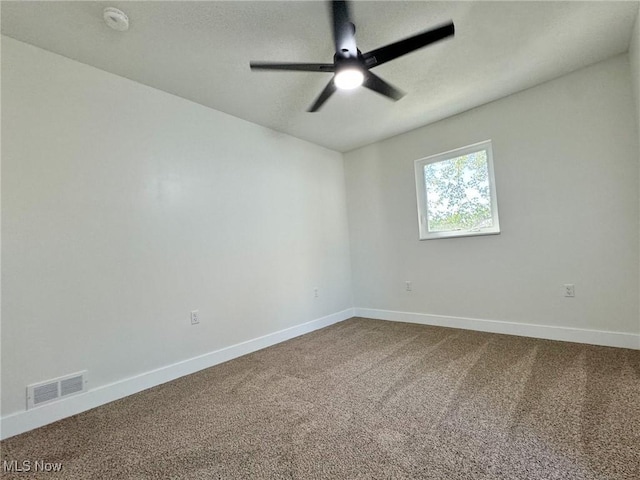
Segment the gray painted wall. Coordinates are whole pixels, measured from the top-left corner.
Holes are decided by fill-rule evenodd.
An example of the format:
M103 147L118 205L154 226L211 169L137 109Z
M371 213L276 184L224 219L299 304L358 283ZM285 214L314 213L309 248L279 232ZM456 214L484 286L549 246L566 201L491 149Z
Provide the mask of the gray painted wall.
M25 409L25 386L88 368L91 389L352 307L349 252L342 155L5 37L2 43L2 291L2 414L8 414ZM199 309L201 325L190 326L190 310Z
M639 216L638 189L638 143L628 55L623 55L414 131L345 154L345 161L355 307L427 314L638 334ZM414 160L492 138L501 229L501 235L419 241L414 174ZM562 284L576 284L576 298L564 298ZM413 281L413 292L405 291L405 281Z

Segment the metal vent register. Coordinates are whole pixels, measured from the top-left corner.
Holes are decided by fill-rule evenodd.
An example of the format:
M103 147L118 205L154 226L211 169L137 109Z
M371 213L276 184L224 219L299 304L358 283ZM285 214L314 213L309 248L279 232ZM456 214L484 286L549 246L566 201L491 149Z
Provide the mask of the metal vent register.
M86 391L87 379L87 370L76 373L34 384L27 386L27 409L29 409Z

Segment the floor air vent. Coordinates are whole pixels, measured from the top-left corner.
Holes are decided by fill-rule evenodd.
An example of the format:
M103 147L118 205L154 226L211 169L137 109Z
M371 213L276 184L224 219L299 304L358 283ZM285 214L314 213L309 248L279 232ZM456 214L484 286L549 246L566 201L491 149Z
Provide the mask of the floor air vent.
M34 406L54 400L59 397L58 390L58 383L56 382L39 385L33 388L33 404Z
M36 384L29 385L27 388L27 409L29 409L67 397L76 394L85 392L87 383L87 371L84 371L68 375Z
M83 374L77 375L60 381L60 396L62 397L83 391L84 383Z

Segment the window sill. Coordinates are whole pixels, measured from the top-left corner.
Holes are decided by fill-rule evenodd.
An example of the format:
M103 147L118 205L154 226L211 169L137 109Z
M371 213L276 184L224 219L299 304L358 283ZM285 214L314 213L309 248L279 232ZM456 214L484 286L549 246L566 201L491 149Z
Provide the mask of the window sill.
M492 229L468 230L448 231L427 233L425 234L421 233L419 240L431 240L449 238L466 237L475 236L494 235L498 235L501 233L499 229L491 228Z

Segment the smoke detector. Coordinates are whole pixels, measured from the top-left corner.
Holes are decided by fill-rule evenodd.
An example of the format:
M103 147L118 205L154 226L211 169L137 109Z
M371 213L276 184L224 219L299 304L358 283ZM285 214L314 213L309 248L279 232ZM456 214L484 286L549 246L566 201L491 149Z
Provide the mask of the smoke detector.
M127 15L119 9L112 7L106 7L104 11L103 15L105 23L111 28L118 31L124 31L128 30L129 26L129 21Z

